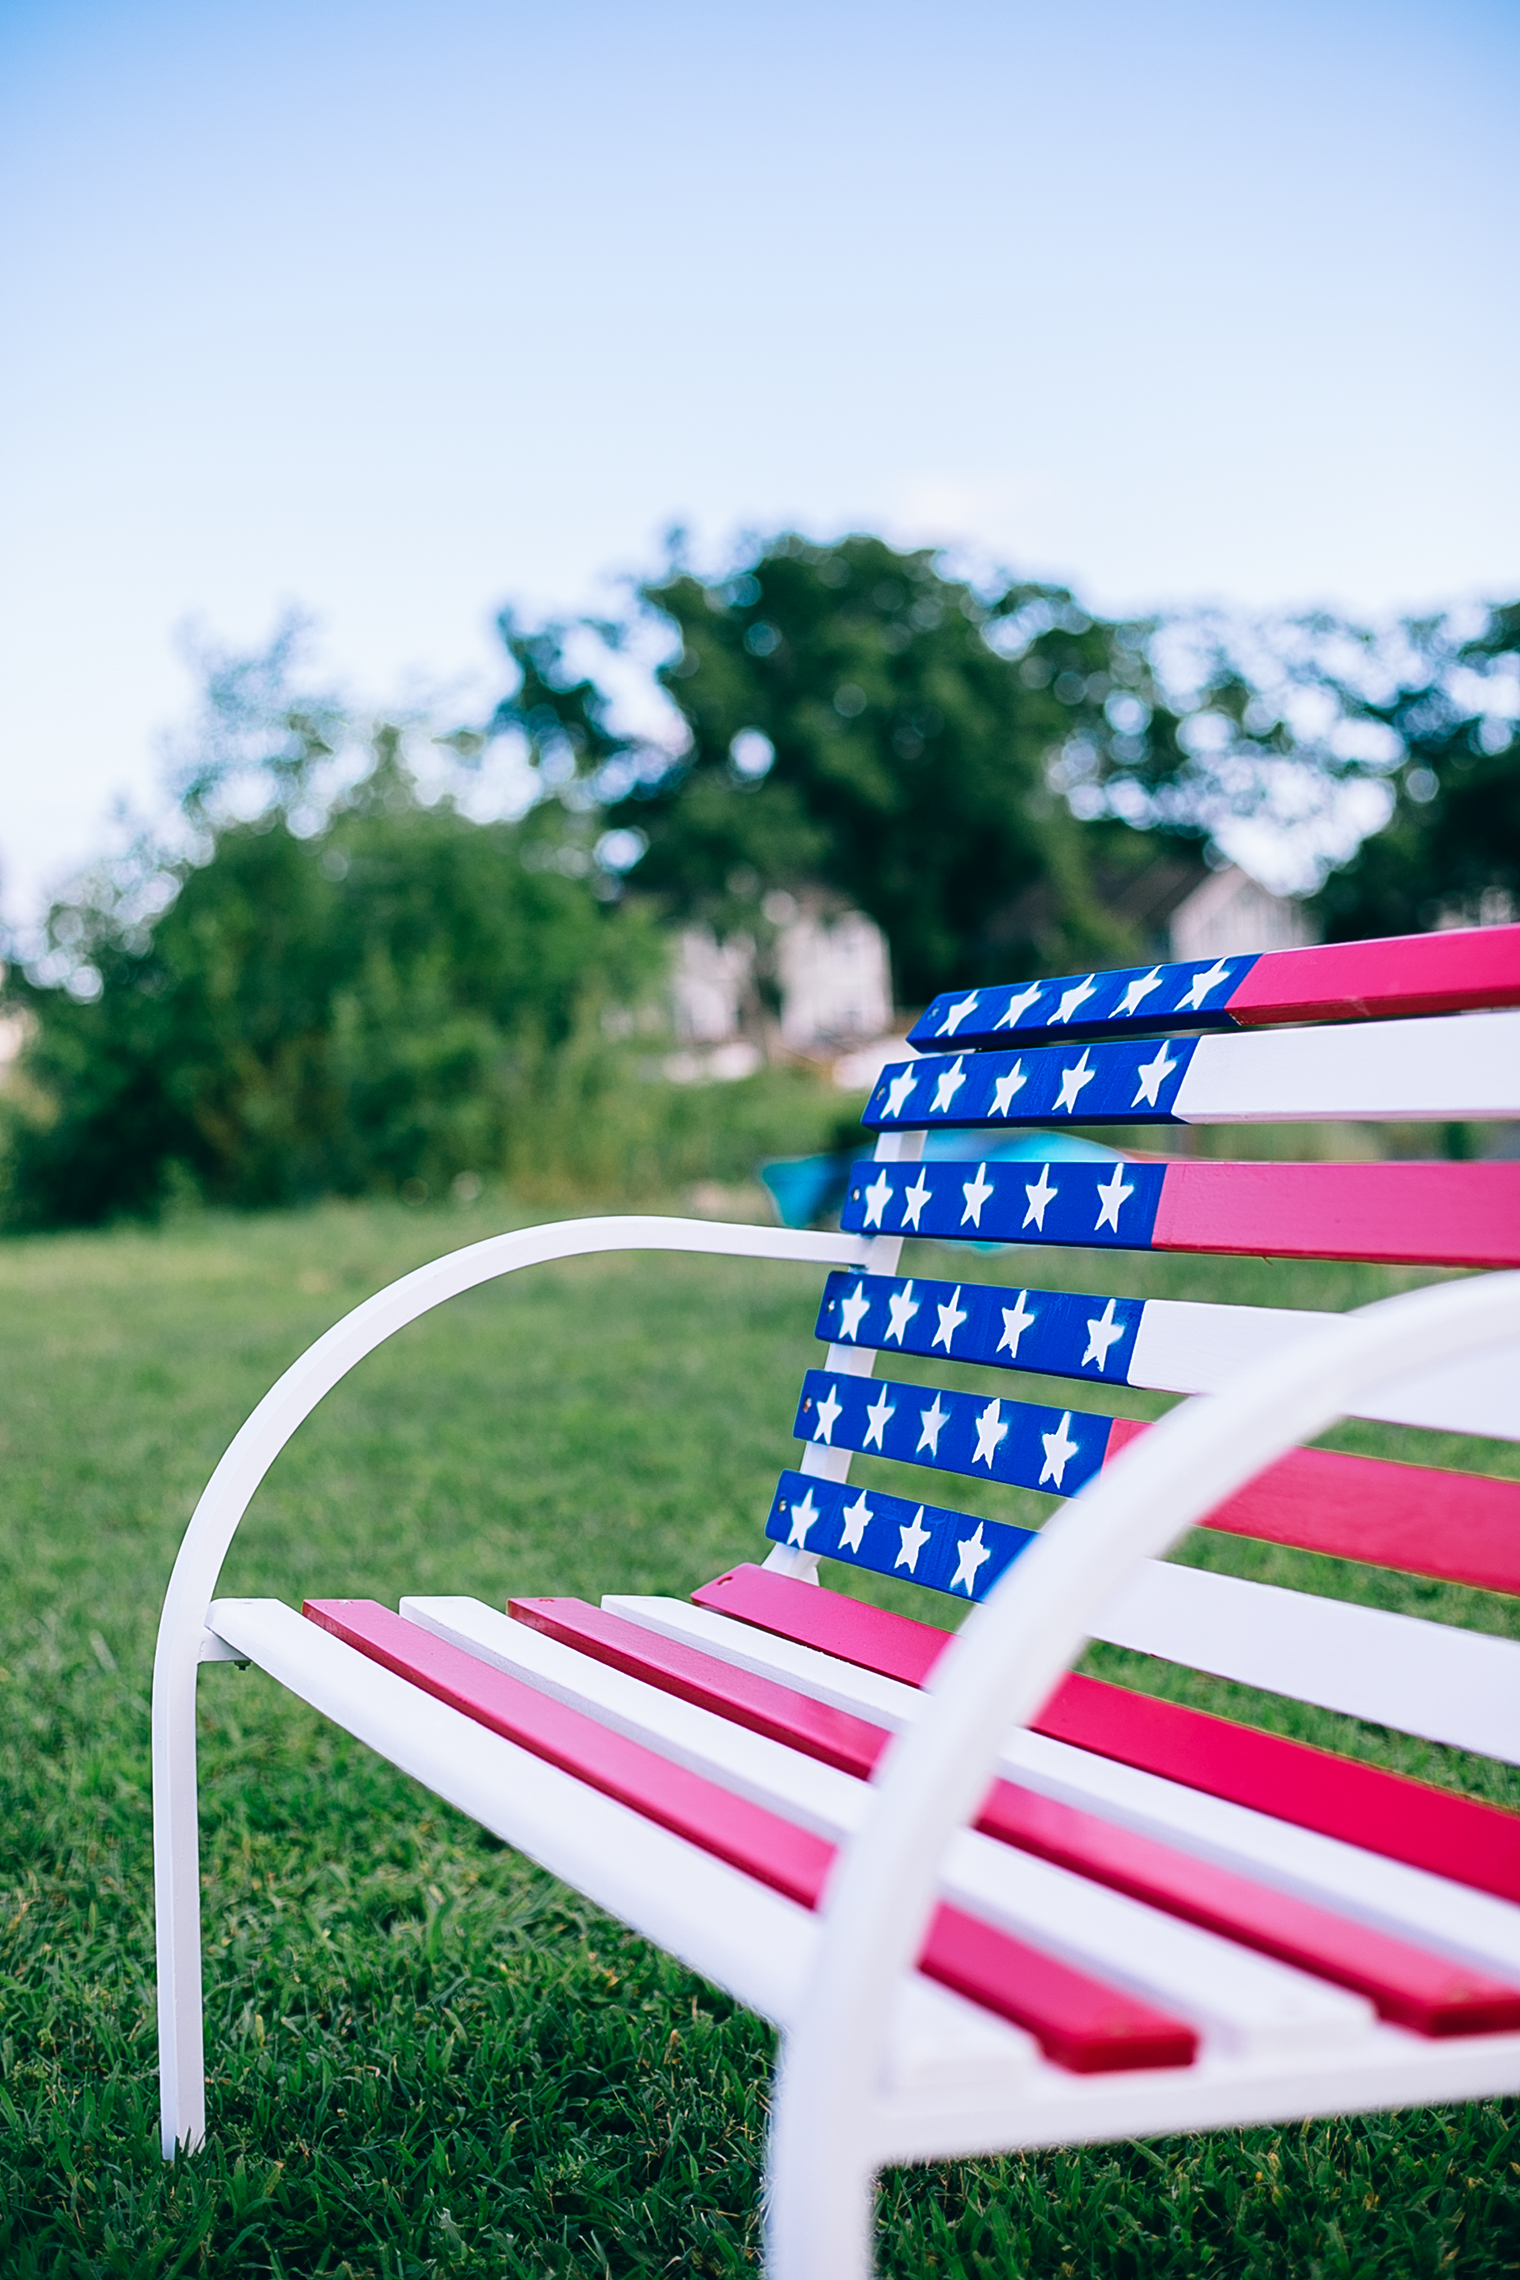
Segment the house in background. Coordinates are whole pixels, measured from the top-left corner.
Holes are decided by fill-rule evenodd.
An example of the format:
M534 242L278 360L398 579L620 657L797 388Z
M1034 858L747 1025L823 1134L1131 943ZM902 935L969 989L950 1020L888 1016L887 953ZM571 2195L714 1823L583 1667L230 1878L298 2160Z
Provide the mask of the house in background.
M1301 901L1272 893L1235 864L1214 868L1199 857L1167 854L1133 875L1100 880L1105 907L1139 934L1146 954L1173 961L1211 960L1218 956L1254 954L1306 945L1317 938Z
M761 1005L756 944L747 934L720 943L706 927L687 927L679 937L672 984L677 1049L666 1071L679 1081L747 1076L776 1054L828 1063L844 1088L869 1087L884 1062L903 1056L903 1023L895 1020L886 937L872 920L815 892L798 898L777 891L767 898L766 913L776 928L772 967L780 1016L767 1016ZM1102 873L1097 881L1105 907L1135 935L1141 955L1159 960L1203 960L1298 946L1315 939L1305 911L1296 899L1275 895L1234 864L1217 869L1190 852L1166 853L1137 871ZM1035 933L1050 890L1044 883L1021 896L1008 913L1018 930ZM1010 970L988 979L1021 979Z
M778 892L767 898L766 914L776 927L772 967L780 1014L764 1013L758 981L756 944L747 934L720 943L706 927L688 927L679 936L672 980L673 1014L679 1049L666 1066L677 1080L747 1075L760 1066L768 1051L826 1062L889 1031L894 1017L886 936L861 912L830 905L821 895L799 899Z

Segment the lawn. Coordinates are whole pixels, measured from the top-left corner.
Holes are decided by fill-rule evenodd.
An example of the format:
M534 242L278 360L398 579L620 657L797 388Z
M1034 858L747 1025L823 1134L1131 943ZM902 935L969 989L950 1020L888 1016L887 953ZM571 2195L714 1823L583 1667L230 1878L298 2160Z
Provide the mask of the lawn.
M4 1243L0 1267L0 2270L21 2276L476 2275L724 2274L752 2270L771 2043L768 2031L251 1672L213 1666L200 1683L211 2143L170 2170L157 2160L152 2008L147 1699L157 1610L178 1535L215 1457L277 1372L358 1298L434 1254L512 1221L489 1201L471 1211L369 1206ZM463 1298L373 1356L306 1426L257 1497L223 1581L231 1593L362 1594L683 1590L756 1550L815 1313L817 1271L690 1260L612 1258L545 1269ZM904 2171L883 2181L884 2268L902 2276L1436 2275L1520 2273L1520 2134L1514 2103ZM1402 1279L1385 1271L1024 1254L1019 1281L1328 1305L1356 1304ZM1219 1538L1184 1556L1512 1630L1512 1605ZM1519 1802L1515 1786L1487 1769L1109 1653L1101 1665ZM1433 1438L1359 1427L1338 1445L1428 1455ZM1514 1471L1520 1451L1451 1442L1441 1458ZM1002 1277L1001 1262L960 1257L955 1274Z

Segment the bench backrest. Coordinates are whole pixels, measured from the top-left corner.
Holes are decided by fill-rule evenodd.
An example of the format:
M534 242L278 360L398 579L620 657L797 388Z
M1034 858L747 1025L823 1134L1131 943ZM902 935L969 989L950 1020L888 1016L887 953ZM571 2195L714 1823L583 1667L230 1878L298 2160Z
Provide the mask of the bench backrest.
M906 1238L1353 1259L1454 1267L1520 1265L1520 1161L1279 1163L998 1158L1010 1127L1310 1121L1472 1123L1520 1116L1520 1010L1520 928L1505 927L1007 985L941 997L910 1033L922 1055L883 1070L863 1120L878 1136L877 1160L853 1167L842 1224L876 1239L869 1271L831 1274L817 1320L827 1359L805 1376L795 1422L803 1459L780 1477L767 1526L773 1571L811 1579L822 1556L967 1600L982 1599L1032 1539L1029 1530L962 1512L953 1499L850 1483L851 1457L861 1452L946 1474L1071 1496L1144 1427L1105 1408L1101 1390L1122 1383L1181 1393L1208 1389L1303 1331L1303 1313L903 1275L896 1251ZM1185 1566L1150 1564L1111 1598L1095 1634L1122 1646L1451 1747L1520 1763L1520 1642ZM1209 1517L1208 1527L1482 1590L1520 1594L1520 1481L1300 1448ZM1520 1356L1510 1351L1476 1367L1408 1380L1373 1411L1406 1424L1520 1440ZM898 1353L975 1365L990 1373L976 1394L876 1375ZM698 1594L707 1605L755 1613L764 1587L751 1569ZM1019 1372L1079 1380L1070 1407L1018 1400ZM963 1157L922 1161L923 1136L944 1125L966 1132Z

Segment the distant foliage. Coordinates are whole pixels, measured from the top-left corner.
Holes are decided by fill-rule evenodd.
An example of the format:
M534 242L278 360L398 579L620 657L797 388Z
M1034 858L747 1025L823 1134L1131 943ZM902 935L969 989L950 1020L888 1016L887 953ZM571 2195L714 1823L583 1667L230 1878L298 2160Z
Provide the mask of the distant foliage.
M1324 883L1316 904L1330 940L1375 936L1451 924L1491 923L1520 919L1520 746L1515 715L1520 709L1520 602L1490 611L1480 631L1461 637L1446 618L1410 625L1382 686L1344 691L1345 715L1383 728L1397 756L1386 777L1393 804L1388 822Z
M766 891L822 881L879 922L891 943L897 993L905 1004L991 972L1057 969L1122 957L1133 945L1105 911L1092 877L1093 848L1066 793L1089 815L1080 790L1156 750L1181 764L1174 728L1146 659L1150 627L1094 620L1064 589L1013 582L988 594L945 574L930 551L904 553L864 535L821 546L787 534L755 550L740 570L713 584L676 562L638 598L680 642L656 675L680 720L674 749L617 736L598 680L568 665L562 629L503 629L521 681L492 723L573 755L613 827L636 851L628 881L673 915L755 930Z
M499 1174L541 1146L545 1097L570 1117L612 1052L599 1017L640 1003L663 974L663 950L646 914L598 900L589 863L551 802L519 822L473 823L448 799L424 805L393 729L381 729L361 774L322 810L314 805L337 744L327 733L283 776L267 776L268 802L248 821L218 810L252 765L245 740L219 770L201 768L187 787L188 853L145 855L96 877L50 914L46 951L10 987L34 1025L8 1122L3 1218L12 1227L98 1222L118 1213L151 1213L177 1197L248 1206L424 1185L436 1192L459 1173Z
M1206 608L1123 622L1092 616L1063 588L1003 579L982 585L947 575L942 558L856 535L825 546L785 534L750 546L726 577L700 578L677 553L623 622L502 628L519 681L489 726L518 731L541 766L558 768L604 810L633 891L657 895L664 911L762 935L766 890L819 880L873 915L888 934L903 1002L999 973L1059 971L1134 953L1105 904L1105 889L1184 839L1262 867L1276 886L1318 893L1318 915L1332 938L1520 914L1520 603L1368 628L1323 611L1251 615ZM636 650L654 629L664 650L653 674L673 710L665 737L621 733L594 651Z

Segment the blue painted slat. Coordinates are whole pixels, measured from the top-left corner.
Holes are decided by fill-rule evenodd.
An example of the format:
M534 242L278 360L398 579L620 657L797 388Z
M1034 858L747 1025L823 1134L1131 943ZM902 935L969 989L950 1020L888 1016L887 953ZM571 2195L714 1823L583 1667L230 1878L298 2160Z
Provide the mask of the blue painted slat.
M1014 1558L1034 1539L1030 1531L872 1490L866 1491L788 1471L780 1477L766 1529L767 1537L887 1575L904 1575L931 1588L977 1600L983 1599Z
M1255 955L1137 967L945 993L935 999L909 1032L909 1041L924 1050L954 1046L1044 1042L1065 1035L1079 1038L1178 1027L1231 1029L1238 1026L1227 1009L1230 998L1257 961Z
M1199 1039L1150 1037L1145 1040L1026 1049L930 1055L884 1068L861 1121L869 1130L1044 1123L1176 1123L1171 1107Z
M1148 1249L1167 1167L1161 1164L999 1161L974 1161L907 1164L860 1162L853 1167L840 1216L845 1231L899 1233L973 1240Z
M1145 1302L1132 1299L860 1274L838 1269L829 1275L820 1306L815 1334L830 1343L931 1356L947 1353L957 1360L1120 1384L1125 1383Z
M991 1396L809 1370L805 1376L793 1429L797 1438L815 1445L878 1453L890 1459L1068 1496L1074 1495L1100 1468L1108 1447L1112 1418Z

